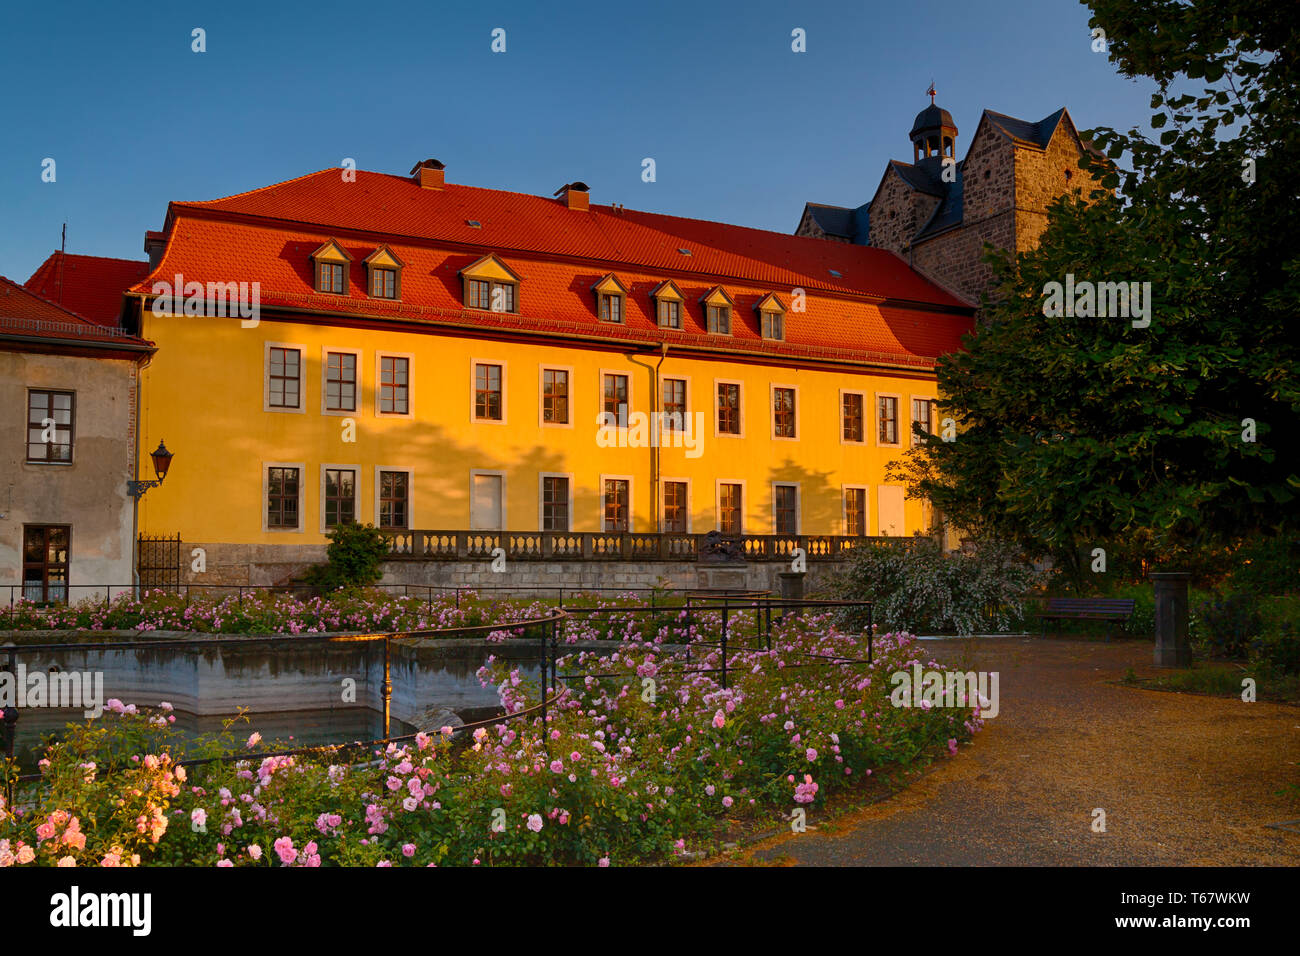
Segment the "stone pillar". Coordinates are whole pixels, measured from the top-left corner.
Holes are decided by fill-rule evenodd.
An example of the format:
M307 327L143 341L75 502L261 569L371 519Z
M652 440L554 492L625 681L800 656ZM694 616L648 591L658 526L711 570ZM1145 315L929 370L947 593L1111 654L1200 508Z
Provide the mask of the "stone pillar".
M780 598L801 602L804 598L804 586L805 572L778 572ZM787 612L794 616L799 616L803 613L801 608L793 608Z
M1155 608L1155 639L1154 664L1160 667L1183 668L1191 666L1191 652L1188 627L1189 617L1189 588L1190 574L1183 572L1150 573L1154 586Z

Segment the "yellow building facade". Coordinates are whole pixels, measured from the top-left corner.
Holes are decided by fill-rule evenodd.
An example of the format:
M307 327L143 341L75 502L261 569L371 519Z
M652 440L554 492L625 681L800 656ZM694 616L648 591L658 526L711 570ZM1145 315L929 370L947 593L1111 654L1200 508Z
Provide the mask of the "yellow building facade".
M929 528L932 515L886 472L913 443L912 421L938 433L934 363L970 329L973 309L927 281L890 252L588 204L585 187L571 183L560 200L449 185L424 163L407 178L360 172L352 184L329 171L211 203L174 203L151 251L152 274L128 293L128 312L158 352L141 374L140 447L144 455L163 440L176 457L165 483L139 501L139 530L221 553L228 565L297 565L320 559L330 527L349 520L397 531L722 532L731 535L906 535Z

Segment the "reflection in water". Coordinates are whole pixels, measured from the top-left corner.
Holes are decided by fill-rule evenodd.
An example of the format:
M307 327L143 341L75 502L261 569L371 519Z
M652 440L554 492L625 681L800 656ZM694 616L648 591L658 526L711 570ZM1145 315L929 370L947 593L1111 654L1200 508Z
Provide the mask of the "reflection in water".
M241 740L255 730L267 741L293 737L295 746L382 738L383 643L328 644L293 638L265 643L193 648L171 647L114 650L16 651L28 670L103 672L103 699L115 698L145 709L167 700L175 709L175 725L190 735L220 732L224 720L246 708L249 722L242 721L231 730ZM445 708L472 720L500 706L495 688L482 686L475 674L490 654L513 659L526 677L538 674L536 647L530 645L424 641L391 644L391 736L410 734L428 711ZM84 721L83 709L19 708L15 751L27 754L26 764L44 735L61 732L67 723Z

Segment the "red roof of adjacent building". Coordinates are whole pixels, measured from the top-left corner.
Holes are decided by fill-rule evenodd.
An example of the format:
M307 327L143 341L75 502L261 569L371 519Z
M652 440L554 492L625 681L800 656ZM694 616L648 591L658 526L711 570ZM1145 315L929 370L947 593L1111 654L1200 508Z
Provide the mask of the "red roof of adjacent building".
M99 325L112 328L119 326L124 293L149 273L149 262L73 254L55 251L42 263L25 284L26 288Z
M596 205L580 211L551 198L451 184L427 190L409 178L359 171L349 183L335 168L246 193L207 202L174 202L169 206L166 250L155 273L131 287L134 293L152 294L153 281L220 282L259 281L261 306L517 331L559 332L622 340L679 343L778 355L930 365L937 355L957 349L972 323L970 307L925 278L890 251L711 222ZM521 276L518 314L487 313L463 309L460 269L491 252ZM353 257L347 296L315 293L310 254L331 237ZM367 296L363 260L383 242L404 262L400 303ZM796 288L807 290L807 311L787 313L785 342L762 340L752 306L767 293L777 292L790 308ZM590 285L612 271L629 290L624 325L599 322ZM704 331L699 296L719 284L736 300L732 336L715 336ZM684 331L659 329L648 291L671 278L686 297Z
M91 321L0 275L0 335L19 336L44 339L72 345L107 344L139 348L149 345L144 340L126 333L120 328L105 326Z

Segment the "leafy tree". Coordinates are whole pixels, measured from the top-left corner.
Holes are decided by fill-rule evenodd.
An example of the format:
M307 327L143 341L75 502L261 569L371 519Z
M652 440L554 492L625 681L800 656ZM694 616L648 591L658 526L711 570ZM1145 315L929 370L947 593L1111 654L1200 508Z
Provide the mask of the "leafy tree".
M1154 142L1140 131L1102 128L1084 134L1099 152L1080 161L1105 188L1055 201L1038 248L1018 255L987 251L997 281L966 351L944 357L938 369L942 416L957 420L957 441L934 441L911 452L896 470L915 496L929 497L958 528L1007 536L1059 557L1078 574L1092 547L1111 545L1159 565L1178 564L1192 552L1225 547L1249 535L1294 532L1300 483L1293 454L1300 415L1300 196L1292 164L1300 154L1300 65L1295 54L1300 24L1293 4L1269 0L1089 0L1093 26L1105 29L1111 59L1126 77L1151 77ZM1066 274L1096 282L1150 282L1150 320L1044 315L1048 283L1064 283Z

